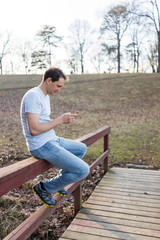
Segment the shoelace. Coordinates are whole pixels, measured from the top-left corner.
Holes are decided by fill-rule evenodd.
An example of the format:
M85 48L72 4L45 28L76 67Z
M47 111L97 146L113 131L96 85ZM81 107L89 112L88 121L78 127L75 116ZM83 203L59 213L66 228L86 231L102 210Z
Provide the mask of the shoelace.
M51 193L48 193L48 196L51 201L52 199Z

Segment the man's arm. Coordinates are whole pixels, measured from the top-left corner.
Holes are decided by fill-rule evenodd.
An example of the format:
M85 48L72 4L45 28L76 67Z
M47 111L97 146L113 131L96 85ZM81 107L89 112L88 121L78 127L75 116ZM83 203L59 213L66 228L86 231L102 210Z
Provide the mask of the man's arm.
M73 123L74 120L77 115L77 114L66 113L59 117L50 121L50 122L43 123L39 122L40 114L30 113L26 113L26 117L29 131L32 136L34 136L48 131L54 128L59 125L64 124L68 124Z

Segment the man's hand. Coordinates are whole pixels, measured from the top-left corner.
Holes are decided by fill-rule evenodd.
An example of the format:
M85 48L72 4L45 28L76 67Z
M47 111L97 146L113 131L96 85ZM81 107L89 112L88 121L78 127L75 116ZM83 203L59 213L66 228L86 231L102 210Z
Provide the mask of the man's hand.
M76 112L75 114L73 114L69 112L67 113L66 113L61 116L62 124L68 124L73 123L75 119L77 116Z

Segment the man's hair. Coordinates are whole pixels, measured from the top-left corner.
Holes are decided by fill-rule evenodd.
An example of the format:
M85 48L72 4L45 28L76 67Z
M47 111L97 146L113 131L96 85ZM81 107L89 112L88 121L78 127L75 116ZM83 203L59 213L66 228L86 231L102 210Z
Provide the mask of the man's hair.
M57 68L51 68L49 69L44 73L43 77L43 81L44 81L48 78L51 78L52 80L52 82L58 81L60 78L64 78L62 79L66 80L66 78L65 74L62 72L63 71Z

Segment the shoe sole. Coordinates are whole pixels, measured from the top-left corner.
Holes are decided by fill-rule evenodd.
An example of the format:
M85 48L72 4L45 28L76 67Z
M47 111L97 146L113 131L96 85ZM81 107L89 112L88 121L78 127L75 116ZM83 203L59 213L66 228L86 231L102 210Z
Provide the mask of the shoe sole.
M49 207L53 207L57 205L56 204L54 205L49 205L44 202L36 192L34 189L34 187L32 187L33 192L40 198L43 204Z
M67 194L63 194L59 192L57 192L60 196L65 197L63 196L67 196Z

